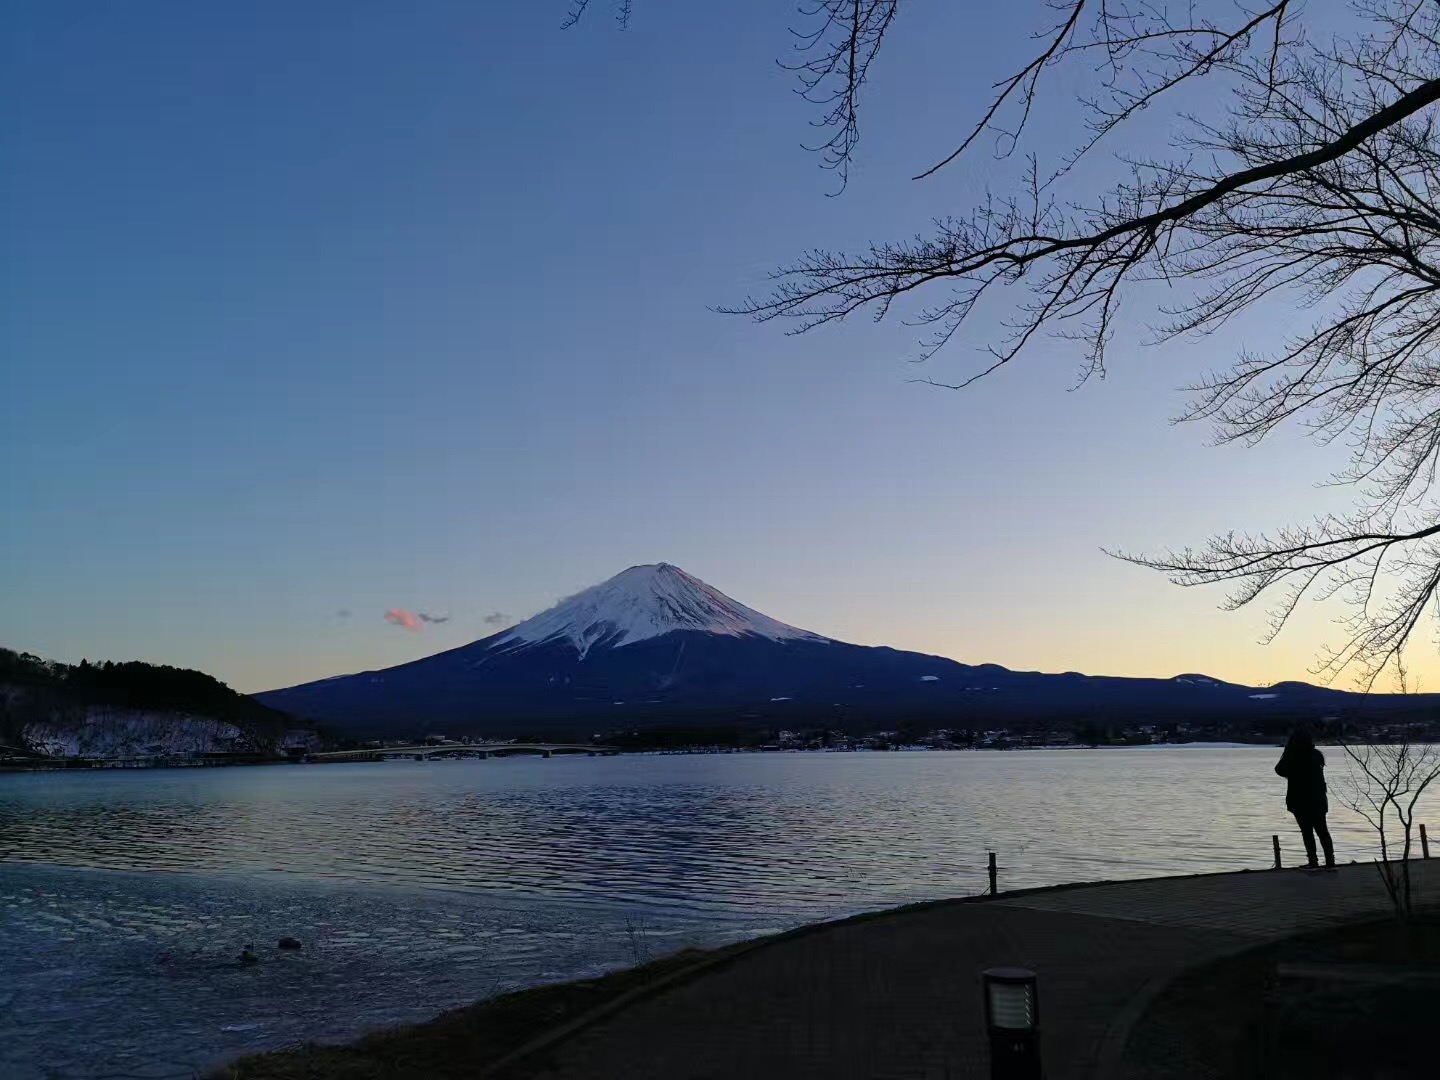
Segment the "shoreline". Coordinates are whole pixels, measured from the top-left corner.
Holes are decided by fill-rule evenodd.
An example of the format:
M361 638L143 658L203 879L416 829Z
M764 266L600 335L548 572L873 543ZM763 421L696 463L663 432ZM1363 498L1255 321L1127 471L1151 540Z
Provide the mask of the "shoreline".
M739 968L796 947L833 956L847 955L860 932L959 918L964 924L967 912L1086 911L1088 897L1109 891L1201 893L1222 890L1309 888L1310 877L1297 872L1244 870L1133 879L1071 882L988 895L955 897L898 906L809 924L712 949L689 949L594 978L544 984L467 1004L420 1023L377 1030L342 1045L309 1043L252 1054L218 1066L204 1074L205 1080L300 1080L321 1075L339 1080L375 1077L520 1077L551 1066L575 1042L609 1026L649 1029L650 1020L635 1014L664 1010L657 1000L670 994L698 996L710 983L718 1002L734 1001L721 987L737 979ZM1252 937L1253 931L1211 944L1202 955L1186 955L1181 962L1163 961L1132 986L1105 1023L1106 1035L1096 1050L1112 1067L1127 1048L1129 1036L1147 1016L1151 1006L1178 978L1209 965L1312 933L1318 924L1330 930L1377 922L1384 912L1345 910L1342 904L1317 924ZM1114 917L1089 914L1102 941ZM1353 863L1355 879L1370 884L1365 868ZM1126 926L1145 927L1144 918L1121 917ZM650 1052L650 1044L637 1041L631 1044L635 1053ZM983 919L972 929L985 937ZM822 977L833 976L827 963Z
M322 1075L335 1080L372 1075L373 1062L399 1058L413 1061L417 1055L411 1044L434 1043L440 1048L460 1039L467 1028L485 1032L479 1041L500 1050L487 1060L477 1059L475 1043L465 1039L466 1074L482 1080L499 1075L515 1064L631 1006L756 951L844 927L913 913L1118 883L1110 880L1070 882L1015 890L993 896L986 894L946 897L821 920L713 948L686 948L631 967L623 967L592 977L541 983L446 1010L426 1021L380 1028L343 1043L310 1042L253 1053L218 1065L200 1074L200 1080L309 1080ZM1139 882L1252 873L1244 869L1192 875L1165 875ZM504 1030L499 1033L486 1031L491 1024ZM374 1073L389 1075L384 1066Z
M900 753L1002 753L1048 751L1129 750L1277 749L1282 744L1273 742L1195 741L1180 743L1136 743L1025 745L1001 747L934 747L919 745L896 746L886 749L863 747L844 749L823 748L695 747L612 751L603 756L618 757L655 757L752 754L762 756L805 754L854 754L877 755ZM292 765L397 764L393 761L310 761L287 758L220 761L172 761L138 764L132 759L49 758L27 764L13 761L0 763L0 773L78 773L180 769L203 769ZM445 761L442 747L433 756L434 760ZM492 756L507 757L503 750L494 750ZM576 753L555 756L583 756Z

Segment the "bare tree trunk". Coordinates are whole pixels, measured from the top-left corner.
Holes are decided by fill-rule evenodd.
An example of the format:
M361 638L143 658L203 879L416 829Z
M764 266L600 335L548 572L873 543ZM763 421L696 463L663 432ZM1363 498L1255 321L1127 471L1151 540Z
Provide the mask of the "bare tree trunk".
M1401 919L1410 919L1410 819L1405 818L1405 845L1400 864L1400 901Z
M1382 803L1380 814L1379 837L1380 843L1382 876L1387 893L1398 918L1403 919L1403 912L1400 891L1400 885L1394 865L1389 856L1389 848L1385 817L1385 804Z
M1385 860L1376 860L1375 864L1389 899L1395 911L1397 918L1402 918L1401 911L1398 885L1393 873L1392 864Z

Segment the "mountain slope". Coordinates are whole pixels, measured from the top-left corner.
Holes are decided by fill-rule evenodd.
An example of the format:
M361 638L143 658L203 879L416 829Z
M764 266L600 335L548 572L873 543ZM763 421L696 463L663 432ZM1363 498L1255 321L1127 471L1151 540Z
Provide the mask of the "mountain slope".
M778 621L735 601L676 567L662 563L631 568L505 631L452 650L392 668L343 676L256 695L263 704L358 734L512 734L527 730L594 732L626 725L739 720L839 724L929 721L950 726L1162 720L1204 720L1222 717L1312 715L1352 710L1360 696L1298 683L1258 690L1192 674L1169 679L1137 679L1014 671L988 663L975 666L924 654L844 643ZM1381 696L1366 699L1369 708L1385 708ZM1399 699L1412 710L1418 701Z

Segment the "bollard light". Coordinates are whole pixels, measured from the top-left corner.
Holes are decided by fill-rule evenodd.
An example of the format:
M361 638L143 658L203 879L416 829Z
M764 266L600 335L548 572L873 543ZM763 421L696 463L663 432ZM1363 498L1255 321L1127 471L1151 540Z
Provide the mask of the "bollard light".
M1039 1041L1039 1013L1036 973L1023 968L995 967L982 971L986 1026L990 1044L992 1080L1038 1080L1042 1077Z

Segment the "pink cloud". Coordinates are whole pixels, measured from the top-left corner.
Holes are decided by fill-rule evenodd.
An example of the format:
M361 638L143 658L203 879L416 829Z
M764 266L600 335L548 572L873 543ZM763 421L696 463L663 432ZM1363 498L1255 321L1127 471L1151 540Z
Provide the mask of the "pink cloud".
M414 632L420 632L422 628L418 619L414 614L403 609L393 608L384 612L384 619L388 622Z

